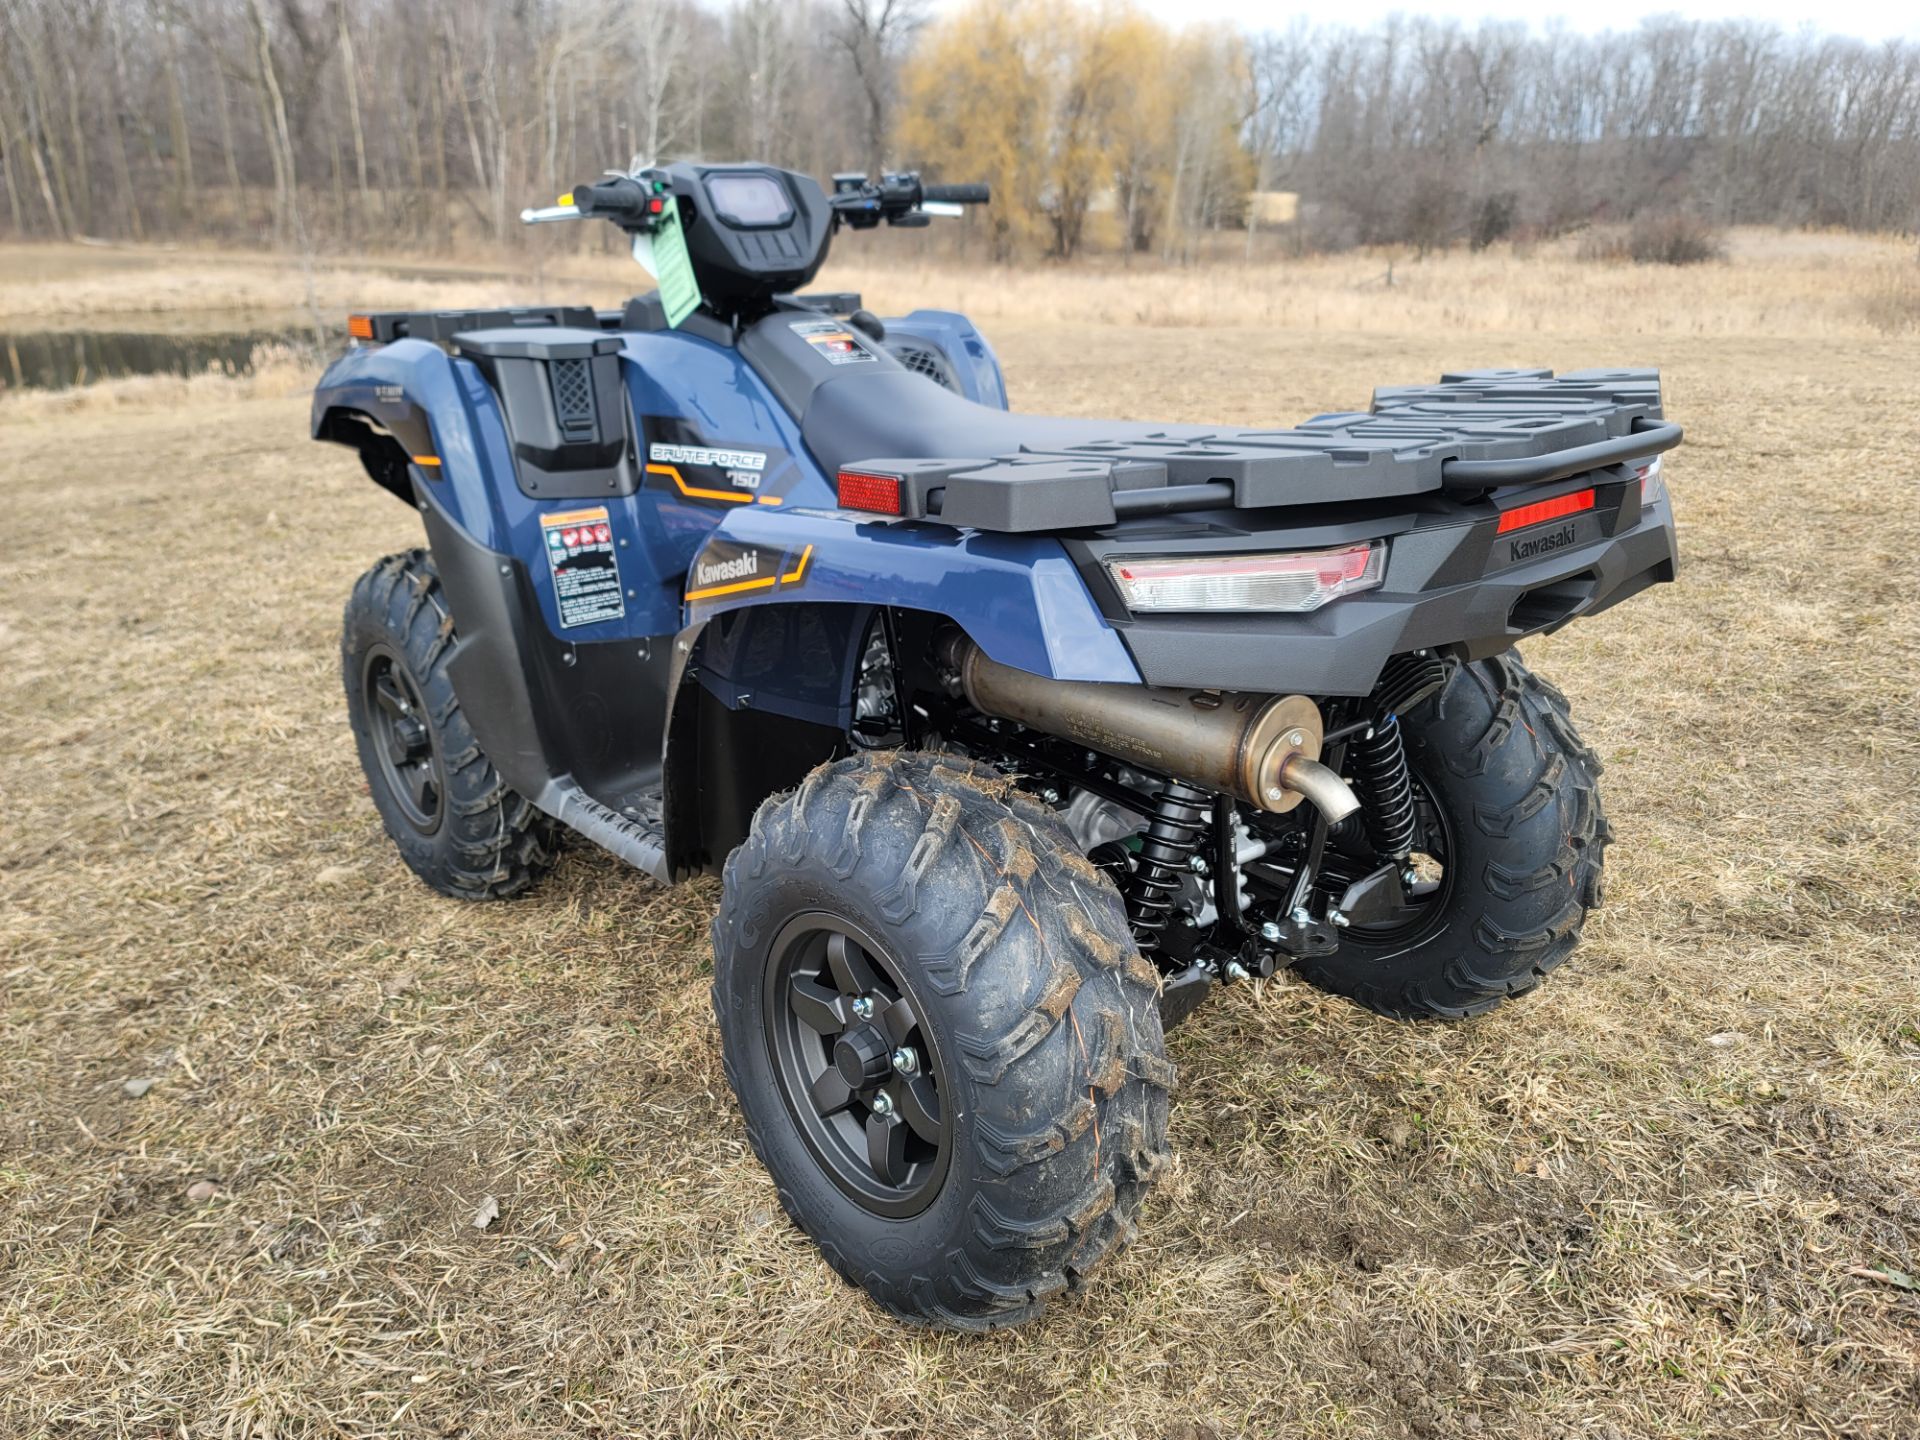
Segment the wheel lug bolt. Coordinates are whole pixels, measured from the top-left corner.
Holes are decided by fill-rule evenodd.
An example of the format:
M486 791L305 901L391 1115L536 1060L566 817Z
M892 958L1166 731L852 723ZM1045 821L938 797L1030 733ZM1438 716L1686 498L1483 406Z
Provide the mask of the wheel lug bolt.
M894 1108L892 1098L883 1091L875 1094L871 1099L870 1106L872 1112L883 1117L891 1114Z
M851 1008L854 1014L861 1020L870 1020L874 1012L874 1002L870 996L862 996L855 999L852 1003Z
M911 1048L902 1047L894 1051L891 1058L894 1069L903 1074L914 1074L918 1068L918 1058Z

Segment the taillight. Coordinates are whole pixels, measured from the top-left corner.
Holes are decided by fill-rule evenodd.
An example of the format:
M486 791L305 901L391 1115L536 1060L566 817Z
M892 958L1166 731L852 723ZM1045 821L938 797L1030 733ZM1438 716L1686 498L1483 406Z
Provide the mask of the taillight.
M1667 489L1663 474L1662 458L1655 456L1637 469L1636 475L1641 485L1641 500L1643 506L1667 499Z
M838 504L843 508L896 516L902 514L901 480L897 477L842 469L837 474Z
M1594 509L1595 491L1589 488L1507 510L1501 514L1497 527L1500 534L1561 518Z
M1329 550L1241 555L1113 559L1106 566L1127 607L1134 612L1228 611L1301 613L1315 610L1337 598L1377 587L1383 579L1386 549L1382 543L1366 543Z

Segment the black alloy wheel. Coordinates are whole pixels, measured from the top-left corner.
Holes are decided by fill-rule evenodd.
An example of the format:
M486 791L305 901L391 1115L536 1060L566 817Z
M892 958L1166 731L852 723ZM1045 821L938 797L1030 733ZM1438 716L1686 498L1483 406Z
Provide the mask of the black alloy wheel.
M943 1096L950 1091L942 1059L931 1032L923 1026L897 963L877 940L856 924L820 911L791 918L769 948L763 1022L782 1097L803 1139L824 1171L842 1192L873 1214L897 1218L917 1214L933 1201L949 1168L953 1129Z
M445 770L420 690L402 659L383 643L367 651L362 678L365 712L371 721L374 755L403 819L420 835L433 835L444 819Z
M1050 1296L1082 1285L1098 1263L1131 1236L1148 1188L1165 1167L1168 1093L1176 1077L1164 1053L1155 970L1134 948L1120 894L1080 853L1052 810L1010 789L995 767L945 753L875 750L823 765L756 813L748 837L727 859L713 932L714 1003L725 1070L754 1152L768 1167L781 1207L819 1246L828 1265L897 1316L977 1332L1034 1318Z
M437 892L469 900L504 898L525 892L553 864L559 839L557 824L507 785L481 749L464 714L447 668L458 647L452 617L430 556L418 549L387 557L360 577L345 607L341 643L341 675L353 739L371 801L404 863Z

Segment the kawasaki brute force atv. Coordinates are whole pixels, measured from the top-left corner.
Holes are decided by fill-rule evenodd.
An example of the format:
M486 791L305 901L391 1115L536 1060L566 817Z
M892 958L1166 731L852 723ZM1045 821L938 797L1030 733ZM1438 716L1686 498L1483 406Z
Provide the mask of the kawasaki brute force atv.
M1464 371L1283 430L1013 415L992 349L960 314L925 310L883 322L847 294L803 294L838 228L920 224L988 194L902 175L815 180L769 166L676 164L586 184L528 220L601 217L626 230L661 284L611 313L571 307L364 315L313 397L314 436L355 447L373 480L421 512L428 547L387 558L358 581L346 610L342 661L352 726L378 811L407 864L443 894L481 900L524 891L575 831L662 882L721 872L713 993L728 1078L783 1205L841 1273L899 1316L977 1330L1023 1321L1128 1237L1166 1151L1171 1067L1162 1036L1212 990L1287 969L1387 1016L1463 1018L1531 989L1568 954L1601 890L1599 768L1556 690L1524 669L1512 647L1675 576L1675 531L1656 456L1678 443L1652 370Z

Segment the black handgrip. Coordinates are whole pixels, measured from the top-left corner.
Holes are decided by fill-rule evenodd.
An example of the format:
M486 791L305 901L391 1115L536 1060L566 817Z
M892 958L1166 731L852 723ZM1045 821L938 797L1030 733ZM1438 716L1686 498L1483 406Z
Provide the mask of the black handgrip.
M646 187L629 177L620 177L592 184L576 185L571 192L574 205L583 215L616 220L638 218L645 214L650 195Z
M922 189L922 200L940 203L975 204L988 204L990 199L990 186L985 183L924 185Z

